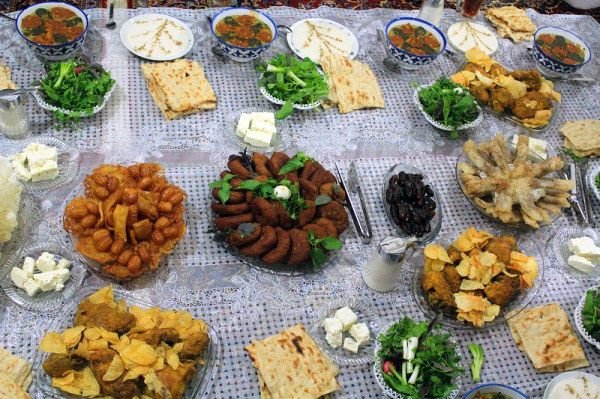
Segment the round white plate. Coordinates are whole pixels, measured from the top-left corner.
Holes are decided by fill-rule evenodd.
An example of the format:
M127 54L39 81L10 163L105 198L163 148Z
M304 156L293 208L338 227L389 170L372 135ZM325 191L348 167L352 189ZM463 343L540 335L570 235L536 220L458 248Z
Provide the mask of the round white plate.
M296 28L302 24L308 21L315 23L321 23L328 24L337 28L341 29L348 37L352 43L351 53L346 56L350 59L354 59L358 55L359 49L359 43L355 35L346 27L337 22L331 20L320 18L308 18L296 22L290 27L291 33L286 34L286 39L288 44L290 48L298 57L303 58L305 57L301 49L300 49L294 45L292 38L293 33ZM318 64L320 60L311 59Z
M121 28L120 33L120 39L125 48L135 55L148 60L157 61L168 61L177 59L187 54L192 48L194 44L194 35L190 28L182 21L176 18L167 15L159 14L144 14L142 15L136 16L126 21ZM153 56L149 56L135 49L129 39L129 34L134 25L133 24L137 22L156 18L160 18L171 21L184 29L188 37L188 41L187 46L183 47L180 51L170 54L166 54Z

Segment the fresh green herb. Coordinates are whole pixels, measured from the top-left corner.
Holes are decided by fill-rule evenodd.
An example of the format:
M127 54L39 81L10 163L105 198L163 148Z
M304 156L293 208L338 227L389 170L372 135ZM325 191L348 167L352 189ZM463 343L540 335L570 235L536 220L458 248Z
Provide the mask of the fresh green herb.
M449 334L434 331L424 339L420 339L427 329L427 322L415 322L409 318L404 318L390 327L388 331L380 337L381 348L378 355L382 361L381 367L384 379L392 389L410 399L435 398L446 398L456 387L453 381L465 371L460 367L460 359L455 350L455 346L449 340Z
M562 149L564 154L570 157L572 160L577 162L586 160L586 157L577 155L573 152L573 150L563 147Z
M589 289L586 293L584 304L582 311L582 319L584 328L593 339L600 340L600 291L593 289Z
M59 122L76 121L81 117L92 114L94 108L104 100L104 95L112 88L115 83L108 72L92 70L92 66L73 60L68 60L51 63L47 74L41 83L45 99L48 103L66 110L70 111L67 115L59 112L55 113Z
M598 173L595 177L594 182L597 189L600 190L600 173Z
M219 188L218 195L220 200L224 205L228 201L230 197L231 185L229 182L235 175L227 173L221 180L210 182L208 187L213 188Z
M331 202L333 200L328 195L322 194L320 195L318 195L315 199L315 205L317 206L324 205Z
M303 152L298 152L295 156L290 159L283 165L279 171L279 175L284 175L287 173L295 171L301 168L310 160L312 160L312 158Z
M276 119L286 119L293 111L293 104L309 104L328 97L329 89L326 77L320 73L316 64L308 58L299 60L293 56L289 56L285 54L279 54L264 64L257 65L257 70L263 74L262 78L259 81L259 85L267 90L272 96L285 102L279 111L275 114Z
M478 117L480 110L475 99L467 89L457 84L446 78L440 78L430 86L419 91L419 99L426 113L430 115L433 119L453 129L450 136L451 140L458 137L457 127L473 121Z
M478 382L482 380L480 375L483 365L485 358L484 352L483 348L481 344L469 344L468 348L473 357L473 361L470 366L472 377L473 382Z
M308 231L308 240L311 246L311 258L314 266L318 267L324 264L327 260L327 256L324 250L328 251L341 249L342 245L341 241L334 237L325 237L320 239L316 238L316 237L313 231Z

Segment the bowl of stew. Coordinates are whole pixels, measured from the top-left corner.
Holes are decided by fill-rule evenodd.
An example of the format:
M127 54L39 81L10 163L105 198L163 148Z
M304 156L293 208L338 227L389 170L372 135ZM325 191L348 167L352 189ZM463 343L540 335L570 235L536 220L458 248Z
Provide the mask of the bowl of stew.
M36 55L43 59L55 61L65 59L71 56L79 50L85 39L88 27L88 20L86 14L76 6L61 2L46 2L30 6L20 12L16 19L16 27L18 32Z
M240 62L246 62L257 58L268 49L277 36L277 26L271 17L261 11L240 7L231 7L223 10L215 14L212 19L211 30L217 41L218 45L230 59Z
M445 50L446 44L446 39L444 35L437 27L426 21L418 18L410 17L400 17L392 20L387 24L385 30L387 41L387 46L390 54L399 61L400 65L406 69L416 69L420 66L426 65L431 63Z
M564 29L555 27L545 27L537 30L534 36L533 55L539 66L553 72L565 74L573 73L587 63L591 58L591 49L578 36Z
M524 393L512 387L497 383L489 383L476 386L463 395L462 399L528 399L528 396Z

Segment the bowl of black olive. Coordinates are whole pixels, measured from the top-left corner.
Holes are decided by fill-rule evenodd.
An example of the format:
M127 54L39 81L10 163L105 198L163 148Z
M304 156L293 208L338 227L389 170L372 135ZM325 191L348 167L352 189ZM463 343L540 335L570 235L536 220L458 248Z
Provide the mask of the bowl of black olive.
M424 244L433 241L440 231L442 223L442 210L439 195L429 179L423 172L411 165L401 163L394 166L387 173L384 181L382 194L385 212L390 222L394 227L397 233L402 237L415 236L420 244Z

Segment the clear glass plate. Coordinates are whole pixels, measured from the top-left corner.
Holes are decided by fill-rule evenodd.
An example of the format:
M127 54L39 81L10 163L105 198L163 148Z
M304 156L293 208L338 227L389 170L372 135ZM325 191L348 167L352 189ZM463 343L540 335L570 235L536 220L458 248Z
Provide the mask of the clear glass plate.
M204 366L199 365L184 394L184 399L189 399L201 397L209 391L215 379L221 353L221 343L217 331L207 323L210 342L202 357L205 362ZM34 380L37 387L42 393L43 397L47 399L52 398L80 399L82 396L72 395L51 386L51 378L44 372L42 364L50 354L37 351L35 357L33 365L36 375ZM48 327L47 332L61 332L73 325L73 320L78 304L101 287L85 287L63 307L61 312ZM130 293L118 287L113 287L116 300L123 298L129 307L133 305L144 307L151 307L156 305L149 304L135 297Z
M588 291L593 290L599 293L600 289L600 285L588 288L579 302L573 314L575 322L576 327L579 333L586 341L592 345L598 350L600 351L600 340L593 338L586 330L583 325L583 320L582 313L585 302L586 295Z
M56 138L48 136L41 136L37 137L30 137L24 140L14 141L15 145L11 146L11 153L5 155L13 155L24 150L30 143L38 143L57 148L58 156L58 163L59 175L54 179L35 182L29 181L23 181L23 186L29 191L35 193L39 193L52 190L70 183L77 175L79 171L80 153L76 148L71 147L64 142Z
M381 368L381 360L378 355L378 353L381 349L380 339L397 321L388 324L382 328L381 332L377 335L373 355L374 360L373 371L374 376L377 383L385 395L390 398L397 399L403 399L407 397L397 392L389 387L383 378L383 374ZM458 356L463 360L463 355L457 342L449 332L437 326L432 333L446 333L450 334L448 341L455 346L455 350ZM444 399L452 399L456 397L462 388L462 377L458 377L455 382L456 388Z
M274 112L273 109L254 107L248 107L235 112L228 113L225 118L223 130L227 142L232 142L236 146L245 149L249 152L269 152L282 151L290 147L291 134L290 133L290 124L289 119L279 120L275 120L277 133L273 136L270 147L256 147L246 143L243 139L236 135L236 129L239 118L242 113L264 112Z
M73 262L70 268L71 274L70 279L66 282L63 290L58 292L55 291L41 292L30 298L25 291L15 286L8 274L2 282L2 287L7 296L14 302L23 307L39 311L44 310L57 309L61 303L72 297L79 289L86 275L86 271L84 267L74 254L69 250L62 246L54 242L36 242L26 247L19 252L13 254L7 260L5 267L10 271L14 267L21 268L26 257L31 257L35 260L44 252L48 252L58 256L54 258L57 262L60 258L64 258Z
M434 240L440 231L442 224L442 206L438 192L432 182L426 174L417 168L411 165L400 163L390 168L385 177L382 187L382 201L386 215L390 223L395 229L397 233L400 237L409 237L392 219L390 207L386 200L386 193L389 186L389 181L392 176L397 174L402 171L413 174L421 174L423 177L423 182L429 185L434 194L433 199L436 205L436 211L434 217L430 222L431 228L430 232L421 237L417 237L417 242L421 244L425 244Z
M317 310L315 322L311 325L309 332L321 348L333 359L336 364L344 366L351 366L369 364L374 360L372 356L375 345L375 338L380 331L382 323L371 307L366 301L355 298L340 298L328 302ZM333 317L336 311L345 306L350 307L358 317L357 323L366 323L370 331L371 337L367 342L360 346L356 354L340 347L336 349L330 346L326 340L326 333L321 324L325 318ZM345 332L343 336L353 338L350 334Z
M526 290L521 290L519 294L511 299L509 303L501 308L499 314L493 321L485 323L483 327L478 328L469 323L457 320L455 311L442 311L443 317L440 323L448 327L459 329L482 329L503 323L517 314L529 304L543 284L545 267L544 264L544 255L537 244L530 238L523 235L517 235L513 230L497 229L485 229L495 237L503 235L513 235L517 241L517 246L521 252L528 256L533 256L536 260L539 266L538 275L534 282L534 287ZM432 320L440 310L433 308L428 302L421 284L424 273L424 264L425 258L422 250L414 252L416 253L406 261L407 265L413 276L412 290L414 301L425 315ZM444 237L436 242L446 248L459 237Z
M578 227L566 227L559 230L552 238L550 244L551 252L561 271L579 280L600 281L600 265L597 265L591 273L585 273L567 264L569 256L572 255L568 247L568 241L573 238L577 238L585 236L590 237L598 245L600 245L600 238L596 232L591 228Z

